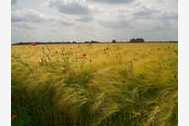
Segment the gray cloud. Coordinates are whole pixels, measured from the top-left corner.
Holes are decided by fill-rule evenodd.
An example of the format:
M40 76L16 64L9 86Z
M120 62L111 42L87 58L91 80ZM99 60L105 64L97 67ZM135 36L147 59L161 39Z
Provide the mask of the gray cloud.
M126 29L133 28L132 24L131 26L132 23L130 21L121 19L120 20L114 21L107 21L109 20L103 21L98 21L98 23L104 27L109 28L113 30L118 29Z
M91 16L82 16L84 17L80 17L80 18L76 20L82 22L87 22L85 23L92 21L93 21L93 17Z
M12 37L13 41L35 41L39 40L50 41L71 41L75 40L79 41L92 40L101 40L105 41L113 39L122 40L132 37L143 37L148 40L177 40L178 34L177 36L178 29L177 27L178 23L177 0L142 0L138 1L134 0L71 0L32 0L24 1L12 0L14 6L12 10Z
M142 7L142 8L133 13L133 16L138 19L150 19L148 20L153 19L169 20L177 20L178 16L178 14L173 12L165 12L161 10L154 9L145 7Z
M152 18L157 17L160 13L161 15L161 11L154 9L145 7L141 7L140 9L133 13L133 16L137 18Z
M23 23L16 23L16 26L15 23L13 23L11 24L13 32L15 29L17 30L18 29L24 30L25 29L30 30L34 28L34 26L32 26L32 25L25 22L21 22ZM13 31L13 29L14 29L14 30Z
M98 22L99 24L110 31L114 35L121 39L127 36L128 37L144 37L145 39L156 40L177 40L177 17L178 17L177 13L171 12L167 12L153 8L148 8L144 6L140 6L142 7L138 7L133 10L132 9L127 11L120 12L118 11L111 14L113 15L105 16L109 19L104 19L103 21L101 17ZM167 37L166 35L165 33L167 33ZM171 36L172 33L172 38Z
M45 15L43 15L37 11L30 9L25 9L21 10L17 10L14 12L12 12L12 14L11 19L12 23L23 22L31 22L36 23L36 22L38 23L44 21L48 19Z
M43 14L38 11L30 9L21 9L23 10L18 10L14 12L12 12L11 21L13 23L38 23L36 24L45 23L54 23L56 25L58 23L64 25L72 25L74 24L70 21L67 21L65 18L61 17L57 17Z
M52 7L56 8L59 12L67 14L76 15L88 15L90 12L90 10L86 4L79 2L75 1L67 2L63 0L53 0L49 1L49 6Z
M55 23L58 23L57 22L65 26L73 26L75 24L73 23L62 20L55 20ZM56 25L57 24L55 24L55 25Z
M92 0L90 1L96 2L108 4L125 4L126 2L126 4L134 2L136 0Z
M162 18L166 20L173 20L177 21L178 19L178 14L173 12L174 13L163 13L161 17Z

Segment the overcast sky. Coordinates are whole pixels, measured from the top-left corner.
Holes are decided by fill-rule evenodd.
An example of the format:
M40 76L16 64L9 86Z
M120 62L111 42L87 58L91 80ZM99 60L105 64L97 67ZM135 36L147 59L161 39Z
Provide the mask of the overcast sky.
M12 0L12 42L27 41L83 41L90 40L109 41L113 39L120 40L127 40L134 37L142 37L147 40L177 40L178 34L177 36L178 13L177 0Z

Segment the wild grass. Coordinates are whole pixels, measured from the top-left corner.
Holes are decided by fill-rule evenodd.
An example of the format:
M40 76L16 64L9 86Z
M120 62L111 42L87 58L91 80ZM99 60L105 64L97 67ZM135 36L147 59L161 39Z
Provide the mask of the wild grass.
M13 126L176 126L178 122L177 119L177 44L172 44L110 44L100 45L96 44L74 45L57 45L17 46L12 46L12 116L13 114L12 123Z

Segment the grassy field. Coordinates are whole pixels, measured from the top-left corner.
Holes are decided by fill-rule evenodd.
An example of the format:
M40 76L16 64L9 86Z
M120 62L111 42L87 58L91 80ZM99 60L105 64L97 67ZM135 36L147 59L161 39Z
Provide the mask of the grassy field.
M48 45L41 45L31 46L33 45L12 46L12 125L15 126L177 126L177 69L178 59L177 54L178 48L176 43L166 43L144 44L90 44Z

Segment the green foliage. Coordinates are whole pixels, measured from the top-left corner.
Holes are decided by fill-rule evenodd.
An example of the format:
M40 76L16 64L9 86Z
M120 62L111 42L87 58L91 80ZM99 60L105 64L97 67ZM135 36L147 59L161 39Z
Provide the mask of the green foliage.
M76 85L84 87L86 87L89 82L92 78L92 73L90 71L86 71L84 70L80 72L71 72L65 76L64 83L70 85Z

